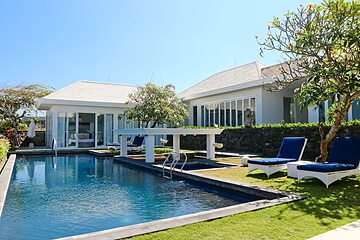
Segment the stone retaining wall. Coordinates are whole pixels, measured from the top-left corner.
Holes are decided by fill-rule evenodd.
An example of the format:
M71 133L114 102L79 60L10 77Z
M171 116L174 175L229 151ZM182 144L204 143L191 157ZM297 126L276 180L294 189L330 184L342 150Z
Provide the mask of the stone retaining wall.
M21 147L28 147L30 142L33 142L34 144L34 146L45 146L45 131L36 131L36 136L32 139L30 140L27 136L26 139L22 142Z
M216 137L216 142L220 142L224 144L222 151L240 153L253 153L265 156L276 156L277 153L282 141L283 137L290 136L302 136L307 138L308 142L304 152L303 159L313 159L319 155L319 150L320 140L318 127L298 127L294 128L256 128L234 129L226 129L220 135ZM206 149L206 136L181 136L181 149L198 150L202 150ZM340 136L360 136L360 126L351 126L349 127L343 127L338 134ZM325 132L329 130L329 128L325 128Z

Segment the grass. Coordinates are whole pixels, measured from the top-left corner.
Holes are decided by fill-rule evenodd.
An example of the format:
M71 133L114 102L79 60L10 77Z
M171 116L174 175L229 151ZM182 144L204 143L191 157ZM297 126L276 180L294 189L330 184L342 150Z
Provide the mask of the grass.
M204 171L200 174L234 180L245 183L281 190L304 194L310 197L304 200L260 210L235 215L211 221L193 224L177 228L132 238L137 240L142 239L252 239L306 239L359 219L360 217L360 176L346 178L331 184L328 190L319 180L304 180L299 183L295 180L286 177L286 172L280 172L273 175L267 179L265 174L259 171L254 171L252 175L246 176L248 168L242 167L234 168ZM239 162L239 159L223 160L229 162Z

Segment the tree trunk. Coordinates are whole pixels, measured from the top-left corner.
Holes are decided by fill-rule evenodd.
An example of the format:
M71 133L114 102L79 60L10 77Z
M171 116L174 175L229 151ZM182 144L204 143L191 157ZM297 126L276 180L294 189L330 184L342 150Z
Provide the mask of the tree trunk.
M323 162L327 161L329 153L329 146L332 141L336 136L346 115L350 109L351 103L350 99L345 98L343 103L339 100L340 101L333 103L338 105L335 110L335 119L334 123L325 137L323 126L322 123L319 123L319 131L321 140L320 143L320 156L319 156L314 160L317 162Z
M14 148L18 147L18 134L17 123L15 123L14 126L13 136L14 140L13 139L14 144Z
M153 122L152 126L151 127L151 128L155 128L155 127L157 123L158 122Z

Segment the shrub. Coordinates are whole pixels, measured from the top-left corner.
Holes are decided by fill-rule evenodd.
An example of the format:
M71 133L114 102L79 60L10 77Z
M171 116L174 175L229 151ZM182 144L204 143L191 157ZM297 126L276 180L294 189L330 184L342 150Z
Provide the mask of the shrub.
M263 124L253 125L252 129L253 128L289 128L308 127L318 127L318 123L278 123L276 124ZM344 122L343 121L342 126L350 127L348 126L360 126L360 120L353 120L348 122ZM230 127L231 126L223 127L222 125L221 129L240 129L244 128L244 126ZM213 128L215 127L210 127L190 126L184 126L184 128ZM331 127L332 125L331 123L327 122L326 122L322 125L326 127Z
M20 131L24 132L28 131L28 127L26 123L19 123L18 127L18 131Z
M8 140L4 139L0 139L0 162L1 162L7 159L7 154L10 147L10 144Z
M0 132L3 133L7 130L13 128L13 124L11 120L7 118L0 121Z

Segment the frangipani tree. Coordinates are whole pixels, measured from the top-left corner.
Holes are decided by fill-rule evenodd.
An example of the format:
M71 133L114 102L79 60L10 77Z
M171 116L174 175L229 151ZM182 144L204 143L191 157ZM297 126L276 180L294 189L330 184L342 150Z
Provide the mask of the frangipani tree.
M321 137L320 156L315 160L320 161L326 161L328 157L328 146L337 134L353 102L360 97L360 1L326 0L318 6L312 3L307 6L301 6L295 11L286 13L282 19L275 17L269 24L267 37L262 41L258 40L261 56L265 50L274 50L284 54L284 63L279 67L280 73L267 88L271 91L279 91L286 87L293 82L299 80L307 79L295 92L295 96L298 100L301 107L319 106L325 101L331 101L332 104L327 113L332 126L326 134L320 122L319 127Z
M159 87L152 83L147 83L144 87L138 86L136 92L129 94L129 99L128 104L134 104L134 108L129 108L126 112L129 120L137 121L143 123L145 127L149 127L149 124L152 123L151 127L155 127L157 123L163 124L167 123L172 125L177 126L181 125L188 113L186 106L176 95L174 85L167 85L163 87Z

